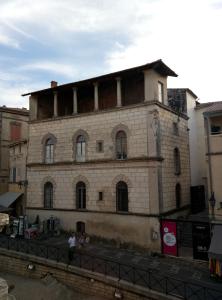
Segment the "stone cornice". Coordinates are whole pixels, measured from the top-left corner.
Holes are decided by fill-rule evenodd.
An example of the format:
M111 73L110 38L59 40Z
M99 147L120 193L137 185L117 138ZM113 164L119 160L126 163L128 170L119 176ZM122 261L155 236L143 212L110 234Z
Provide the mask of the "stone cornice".
M158 214L151 214L141 213L125 212L107 211L88 210L86 208L85 210L81 209L76 209L58 208L52 208L50 209L42 207L35 207L27 206L26 209L29 210L34 210L51 211L65 211L70 212L85 213L89 213L108 214L126 216L131 216L148 217L153 217L158 218L161 216Z
M27 167L43 166L48 168L49 167L53 166L74 165L80 166L86 165L105 164L114 164L123 165L127 163L138 162L152 162L150 161L157 162L161 162L165 159L162 157L139 157L137 158L131 158L124 160L105 159L89 160L84 162L68 161L62 161L51 163L49 164L40 162L38 163L31 162L27 163Z
M51 122L60 120L67 119L79 118L89 116L100 114L109 113L118 111L122 110L133 109L141 107L150 106L156 105L186 120L190 119L184 114L180 113L178 113L172 109L168 106L164 104L159 102L159 101L154 100L152 101L147 102L143 102L136 104L118 107L114 107L106 110L100 110L84 113L78 113L73 115L65 116L59 116L46 119L36 120L29 121L28 123L31 124L46 122Z

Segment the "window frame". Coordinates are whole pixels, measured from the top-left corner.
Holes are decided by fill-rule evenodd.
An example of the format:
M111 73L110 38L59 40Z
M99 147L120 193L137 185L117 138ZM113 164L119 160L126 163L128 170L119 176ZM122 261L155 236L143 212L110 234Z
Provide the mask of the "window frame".
M96 152L100 153L104 153L104 141L103 140L99 140L97 141L96 142Z
M164 84L160 81L158 81L158 101L162 103L164 103Z
M129 202L128 191L128 187L127 183L123 181L119 181L116 185L116 211L119 212L125 212L125 213L129 212Z
M181 174L181 165L180 152L178 147L175 147L174 150L173 154L174 156L174 174L178 176L179 175Z
M85 162L86 160L86 138L83 134L79 134L76 139L76 146L75 144L76 150L76 161L79 162Z
M175 187L175 195L176 203L176 207L178 210L181 206L181 184L179 183L177 183Z
M44 183L44 192L43 190L44 199L43 204L45 209L53 209L54 192L54 190L53 183L49 181L48 181ZM48 189L50 190L47 190ZM50 198L47 198L48 197Z
M79 210L85 210L86 208L86 184L82 181L78 181L76 184L76 209Z
M119 130L116 132L115 141L115 153L116 159L121 160L126 160L127 158L127 135L125 131L123 130ZM122 137L121 135L122 133Z
M54 143L53 139L49 137L46 141L45 144L45 163L48 164L52 164L54 161Z

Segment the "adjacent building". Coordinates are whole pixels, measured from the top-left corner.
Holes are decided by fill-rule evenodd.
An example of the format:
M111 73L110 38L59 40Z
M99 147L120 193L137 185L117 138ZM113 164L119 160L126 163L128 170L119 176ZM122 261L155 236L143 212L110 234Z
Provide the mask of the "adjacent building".
M190 171L189 156L188 118L183 112L178 113L168 105L167 92L167 76L178 76L160 60L133 68L81 81L58 86L54 81L50 88L30 93L30 112L27 170L28 189L26 210L30 220L34 220L38 214L41 220L52 216L59 217L63 230L84 230L89 234L133 244L159 251L161 243L159 233L159 216L166 214L176 216L183 213L189 206Z
M0 195L8 191L8 185L10 177L9 162L9 145L14 142L17 142L23 139L26 139L28 135L28 125L29 113L27 109L23 108L22 109L16 108L10 108L3 105L0 109Z
M10 176L9 181L8 194L17 199L15 206L16 215L20 216L25 214L26 200L26 191L28 182L27 181L27 174L26 170L27 158L27 139L25 139L10 144L9 147L9 158Z
M205 206L209 211L210 217L214 213L216 220L221 220L222 195L220 185L222 157L220 152L222 144L220 143L222 131L222 102L215 102L199 103L196 95L190 89L168 89L168 98L170 106L179 112L183 112L188 115L190 157L191 175L191 192L194 191L193 197L193 201L198 203L200 210L202 200L205 199ZM213 200L215 206L213 211L211 205ZM201 187L204 187L204 193L202 193ZM197 200L201 197L200 201Z
M222 102L214 102L205 106L204 113L203 113L205 125L205 135L206 153L205 151L206 159L206 167L208 182L208 189L210 197L209 199L210 203L210 213L211 217L217 221L222 221L222 191L221 187L222 153Z

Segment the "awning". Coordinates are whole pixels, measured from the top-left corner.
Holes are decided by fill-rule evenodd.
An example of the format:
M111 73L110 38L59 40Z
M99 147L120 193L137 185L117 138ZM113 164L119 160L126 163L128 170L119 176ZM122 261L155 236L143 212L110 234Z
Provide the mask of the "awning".
M9 208L18 198L18 197L22 195L24 193L12 192L9 192L5 193L1 195L0 196L0 206L7 208Z
M3 206L0 205L0 213L8 213L12 211L14 209L10 208L7 208Z
M208 255L210 258L214 258L222 261L222 238L221 240L222 232L222 225L215 225L213 231L213 235L211 241L210 247L208 251Z

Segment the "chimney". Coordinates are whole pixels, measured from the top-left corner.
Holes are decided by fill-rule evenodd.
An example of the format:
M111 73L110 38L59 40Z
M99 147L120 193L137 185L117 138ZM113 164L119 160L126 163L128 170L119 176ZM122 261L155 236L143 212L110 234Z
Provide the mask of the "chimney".
M58 83L55 81L51 81L51 88L57 87Z

